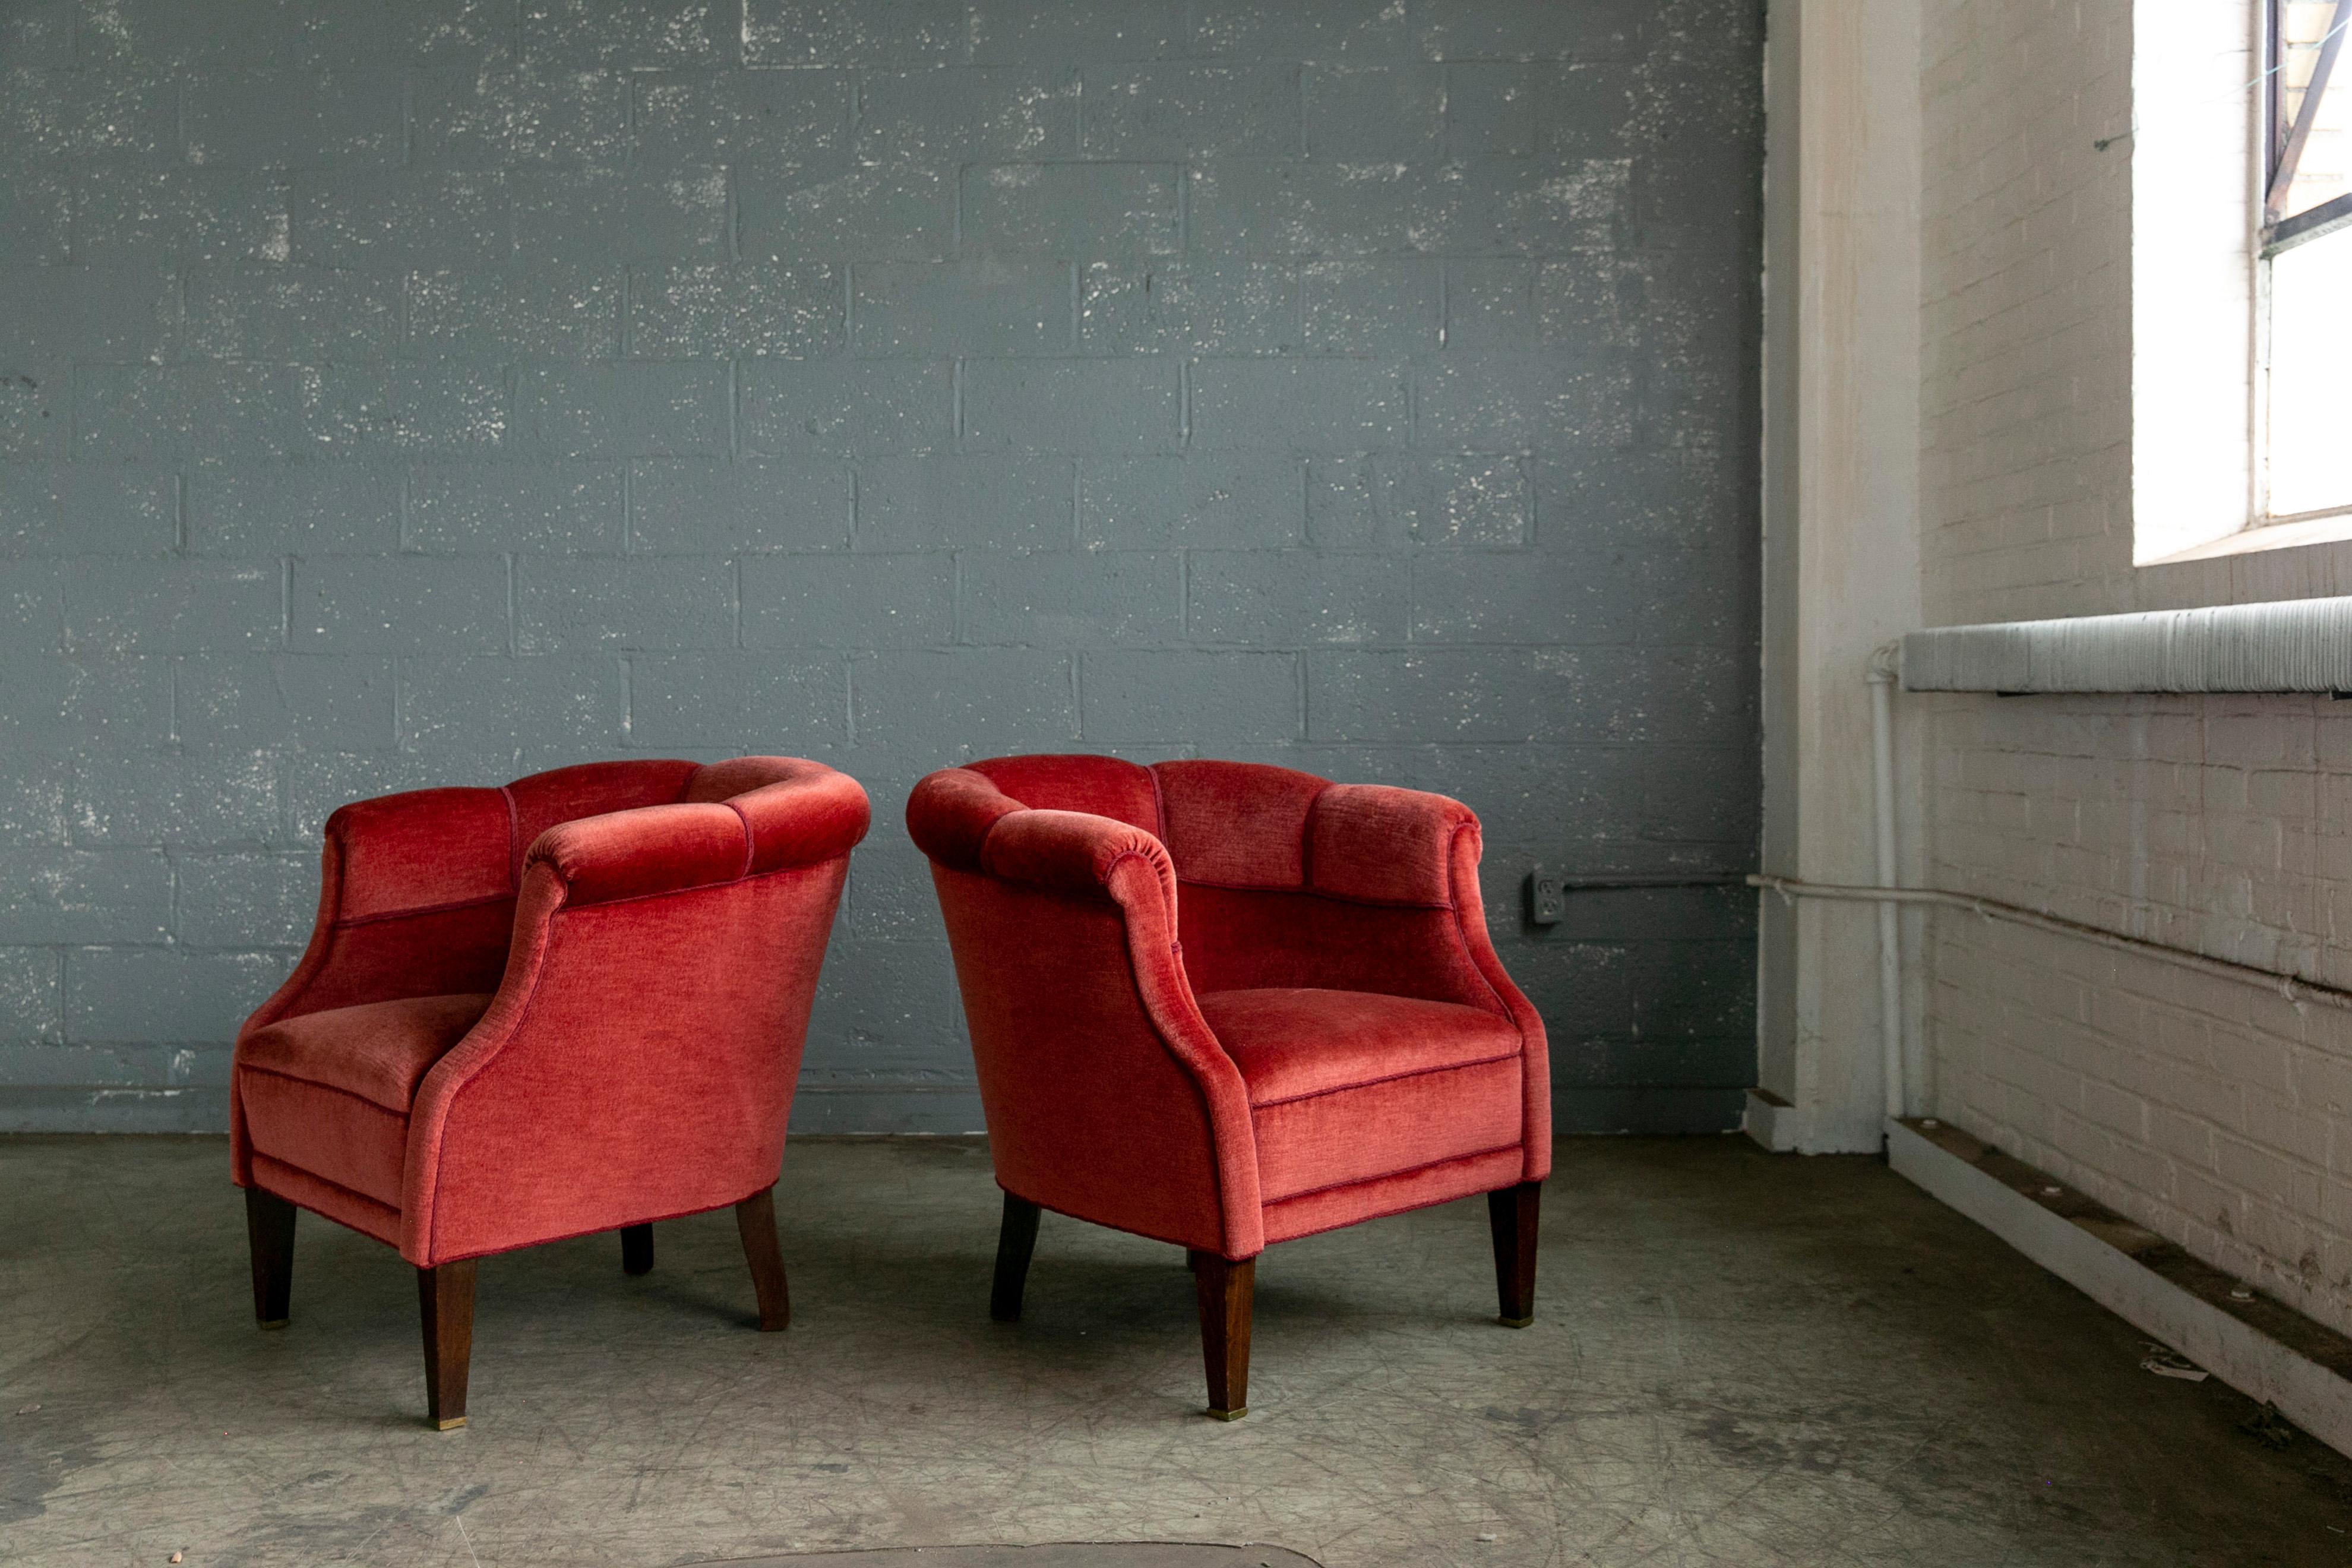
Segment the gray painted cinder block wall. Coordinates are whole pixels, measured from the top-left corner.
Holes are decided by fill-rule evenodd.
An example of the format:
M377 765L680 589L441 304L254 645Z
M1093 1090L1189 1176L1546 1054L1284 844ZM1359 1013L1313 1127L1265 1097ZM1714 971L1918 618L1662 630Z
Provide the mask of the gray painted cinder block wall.
M1752 1073L1752 921L1746 896L1690 889L1577 895L1553 931L1522 929L1517 879L1534 858L1575 872L1744 870L1755 845L1759 18L1749 0L4 0L0 32L0 1127L181 1129L223 1126L226 1041L291 963L312 917L320 823L344 799L616 755L801 752L849 769L877 807L833 945L797 1119L805 1129L959 1129L978 1125L955 993L926 877L899 825L907 788L932 766L1027 748L1240 756L1457 795L1486 818L1489 921L1551 1027L1563 1129L1726 1127Z

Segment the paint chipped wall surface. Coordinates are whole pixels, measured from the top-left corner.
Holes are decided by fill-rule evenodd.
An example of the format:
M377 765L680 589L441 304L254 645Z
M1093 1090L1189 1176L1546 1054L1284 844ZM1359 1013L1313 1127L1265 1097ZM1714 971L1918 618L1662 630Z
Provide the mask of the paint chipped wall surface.
M1489 921L1551 1028L1564 1127L1727 1126L1752 1072L1751 931L1747 898L1703 889L1580 895L1551 932L1522 931L1517 879L1528 863L1652 874L1747 869L1757 831L1755 416L1759 46L1757 7L1727 0L1194 0L681 4L674 0L19 0L0 13L0 1126L217 1128L233 1027L289 966L312 917L320 824L344 799L625 754L804 753L854 773L877 804L834 942L798 1113L804 1129L962 1129L979 1124L950 969L923 867L898 825L906 789L935 765L1027 748L1236 756L1455 794L1486 820Z
M2324 552L2289 551L2154 569L2131 566L2130 168L2083 130L2131 124L2132 7L2116 0L2061 16L2038 5L1942 0L1925 8L1923 584L1931 618L1946 624L2297 597L2344 590ZM1933 925L1927 1014L1937 1110L2339 1331L2352 1331L2352 1016L2153 962L1945 913ZM1927 875L1930 882L2221 958L2346 987L2352 973L2352 705L2304 696L1908 697L1924 743Z

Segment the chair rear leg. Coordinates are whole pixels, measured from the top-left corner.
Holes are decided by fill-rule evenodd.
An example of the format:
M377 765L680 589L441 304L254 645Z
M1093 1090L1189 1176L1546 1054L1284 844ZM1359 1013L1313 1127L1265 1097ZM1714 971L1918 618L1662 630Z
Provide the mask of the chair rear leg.
M790 1317L788 1284L775 1224L772 1186L735 1205L739 1230L757 1292L761 1331L781 1331L788 1327Z
M249 1185L245 1192L255 1310L257 1322L262 1329L283 1329L289 1320L290 1283L298 1209L286 1199Z
M1040 1207L1008 1192L1003 1194L1003 1210L990 1304L991 1317L998 1322L1011 1322L1020 1320L1027 1274L1033 1254L1040 1219Z
M1208 1414L1220 1420L1237 1420L1246 1414L1254 1288L1255 1258L1232 1262L1214 1253L1193 1250L1189 1258L1195 1277L1209 1402Z
M620 1233L623 1268L625 1275L639 1277L649 1273L654 1265L653 1229L650 1224L622 1227Z
M443 1432L466 1426L477 1263L469 1259L416 1269L426 1376L429 1424Z
M1533 1321L1534 1286L1538 1249L1540 1183L1525 1183L1488 1194L1499 1308L1498 1321L1507 1327L1525 1328Z

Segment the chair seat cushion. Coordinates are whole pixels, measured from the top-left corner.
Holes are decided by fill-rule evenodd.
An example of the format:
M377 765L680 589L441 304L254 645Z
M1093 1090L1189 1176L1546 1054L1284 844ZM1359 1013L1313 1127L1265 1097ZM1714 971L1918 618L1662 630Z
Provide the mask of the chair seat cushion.
M257 1152L396 1209L400 1205L409 1109L422 1078L477 1022L492 1001L489 994L462 994L403 999L304 1014L257 1031L240 1045L236 1059L238 1093L253 1147Z
M1202 1015L1240 1069L1254 1106L1262 1106L1520 1054L1523 1043L1509 1018L1465 1005L1355 991L1301 988L1238 990L1203 994L1197 998Z
M1257 1139L1261 1199L1267 1203L1517 1144L1522 1133L1522 1039L1509 1018L1470 1006L1361 992L1301 988L1234 990L1198 995L1201 1012L1241 1072L1249 1094Z
M489 994L461 994L416 997L326 1010L289 1018L255 1033L239 1054L240 1065L343 1090L390 1110L405 1113L425 1074L485 1013L492 998Z

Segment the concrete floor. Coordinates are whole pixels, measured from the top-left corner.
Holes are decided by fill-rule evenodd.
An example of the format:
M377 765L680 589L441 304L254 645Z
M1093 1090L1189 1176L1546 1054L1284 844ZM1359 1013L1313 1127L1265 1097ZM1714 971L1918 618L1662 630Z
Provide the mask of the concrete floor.
M252 1326L240 1208L219 1141L0 1139L0 1560L11 1563L294 1563L653 1565L859 1548L1063 1542L1262 1542L1327 1564L2308 1564L2352 1562L2352 1467L2305 1436L2274 1449L2242 1428L2252 1407L2228 1389L2147 1374L2137 1333L1871 1161L1775 1159L1732 1139L1569 1142L1549 1191L1537 1325L1496 1328L1483 1207L1460 1204L1280 1247L1261 1262L1251 1416L1230 1426L1204 1419L1191 1283L1177 1250L1046 1215L1022 1325L992 1326L984 1310L998 1205L982 1150L968 1142L795 1142L778 1198L796 1319L785 1336L751 1331L751 1288L727 1214L658 1226L656 1272L625 1279L614 1237L587 1238L484 1263L468 1428L444 1436L425 1429L413 1276L390 1250L307 1215L299 1243L292 1328L265 1334Z

